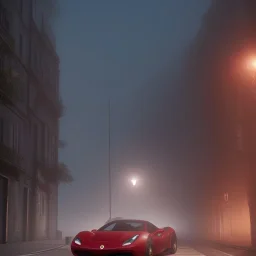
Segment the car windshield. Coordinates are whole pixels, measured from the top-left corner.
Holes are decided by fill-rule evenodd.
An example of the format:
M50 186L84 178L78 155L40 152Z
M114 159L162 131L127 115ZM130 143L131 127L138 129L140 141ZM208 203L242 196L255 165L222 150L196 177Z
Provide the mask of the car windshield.
M138 221L130 221L121 220L117 221L111 222L105 225L98 230L99 231L144 231L144 222Z

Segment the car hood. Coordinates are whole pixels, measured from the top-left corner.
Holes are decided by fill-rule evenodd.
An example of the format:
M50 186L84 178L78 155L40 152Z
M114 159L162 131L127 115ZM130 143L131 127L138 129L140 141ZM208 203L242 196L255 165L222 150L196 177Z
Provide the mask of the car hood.
M123 242L131 238L136 235L140 235L146 232L136 231L96 231L94 232L81 232L79 235L79 236L82 240L86 239L86 240L90 239L92 241L103 242L114 241L119 242Z
M115 240L118 241L123 242L131 238L136 235L138 235L142 232L130 231L96 231L92 237L90 238L95 241L111 241Z

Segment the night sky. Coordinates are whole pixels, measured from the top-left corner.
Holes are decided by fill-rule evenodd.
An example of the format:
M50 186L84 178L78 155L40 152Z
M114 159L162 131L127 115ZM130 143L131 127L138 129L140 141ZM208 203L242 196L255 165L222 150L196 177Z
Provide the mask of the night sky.
M65 233L72 235L81 229L98 228L108 217L108 98L111 98L112 115L111 122L112 131L113 187L113 215L127 217L146 218L160 225L164 225L161 221L169 222L165 225L179 225L179 221L175 214L171 217L165 213L164 204L153 195L149 197L150 189L144 181L134 190L128 182L129 171L125 170L126 175L123 174L119 160L130 144L137 142L136 132L140 126L140 107L141 91L147 91L151 80L164 67L171 62L175 65L177 53L182 53L189 44L198 31L203 14L206 10L210 1L206 0L126 0L61 0L56 28L57 38L57 49L61 62L61 75L60 80L61 94L67 108L66 114L61 121L61 138L67 142L67 147L60 152L60 160L65 162L71 168L75 181L70 185L61 185L59 199L59 229ZM156 218L155 208L162 209ZM146 181L146 176L140 178Z

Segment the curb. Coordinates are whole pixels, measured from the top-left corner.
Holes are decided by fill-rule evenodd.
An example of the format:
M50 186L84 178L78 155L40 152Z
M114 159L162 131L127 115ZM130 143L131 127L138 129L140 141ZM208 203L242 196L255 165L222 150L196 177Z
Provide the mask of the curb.
M239 246L226 244L218 242L211 242L215 244L215 245L219 245L227 248L231 248L243 250L250 251L256 251L256 248L243 246Z
M219 250L219 249L212 248L210 249L216 252L219 252L224 255L229 256L235 256L232 254L228 253L224 251Z
M202 240L200 241L204 242L210 246L217 250L221 251L221 249L228 248L241 250L253 252L256 252L256 248L255 247L251 247L241 246L229 244L222 243L218 241ZM223 248L214 248L215 247L217 246L221 246Z
M49 248L49 249L42 250L33 252L26 254L21 254L17 256L31 256L36 255L40 253L44 253L50 251L59 249L67 245L61 245L61 246Z

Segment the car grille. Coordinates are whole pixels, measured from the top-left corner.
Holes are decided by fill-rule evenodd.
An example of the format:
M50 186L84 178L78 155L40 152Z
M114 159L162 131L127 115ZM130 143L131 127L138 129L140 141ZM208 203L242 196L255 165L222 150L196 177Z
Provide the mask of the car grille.
M84 252L79 251L75 251L77 252L74 252L76 256L98 256L96 255L105 256L133 256L133 254L131 253L122 253L106 254L95 254L88 252L82 251Z
M115 254L111 254L107 256L133 256L132 253L119 253Z
M90 253L88 252L84 252L76 251L73 253L77 256L94 256Z

